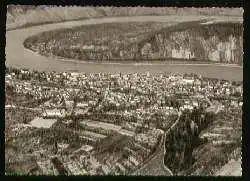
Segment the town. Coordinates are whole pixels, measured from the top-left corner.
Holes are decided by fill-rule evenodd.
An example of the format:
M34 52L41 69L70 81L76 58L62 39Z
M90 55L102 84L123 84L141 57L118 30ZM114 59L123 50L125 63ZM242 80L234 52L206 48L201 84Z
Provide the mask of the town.
M188 110L192 111L199 107L207 111L216 114L221 111L235 109L240 110L243 103L243 91L242 82L230 81L208 78L193 74L154 73L137 73L129 74L119 73L115 74L105 73L51 72L41 72L25 69L19 69L6 67L5 90L6 94L5 111L6 121L5 126L5 135L6 149L13 150L6 152L5 158L7 170L20 159L25 166L18 168L20 173L37 174L97 175L120 175L131 174L141 167L145 162L158 148L165 134L182 113ZM15 149L23 149L20 153L14 155ZM28 138L31 138L27 141L21 141Z

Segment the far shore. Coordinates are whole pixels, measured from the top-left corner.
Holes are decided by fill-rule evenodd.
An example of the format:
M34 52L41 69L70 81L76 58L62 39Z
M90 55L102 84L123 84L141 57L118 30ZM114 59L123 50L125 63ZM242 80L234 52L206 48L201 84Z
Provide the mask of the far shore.
M153 59L149 61L147 60L125 60L127 59L121 60L111 60L107 61L107 60L102 61L94 60L83 60L71 59L53 55L51 56L45 56L51 58L52 58L55 60L61 61L64 62L69 62L77 64L95 64L120 65L124 65L141 66L160 65L185 65L189 66L196 65L202 66L202 65L206 66L213 65L226 67L243 68L243 66L238 64L221 63L209 61L205 61L185 60L177 60L173 58L168 58L171 60L155 60ZM26 48L24 49L38 56L44 56L40 54L29 49Z

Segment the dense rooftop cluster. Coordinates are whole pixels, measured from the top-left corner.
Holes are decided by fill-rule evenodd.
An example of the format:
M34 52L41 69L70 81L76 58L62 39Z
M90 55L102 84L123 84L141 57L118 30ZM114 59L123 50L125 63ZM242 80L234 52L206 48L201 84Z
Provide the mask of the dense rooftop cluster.
M22 154L36 158L36 164L31 164L33 169L22 171L26 173L36 171L45 174L123 174L132 173L140 167L149 156L159 148L164 137L164 132L168 130L182 113L188 110L192 111L199 107L206 111L215 113L233 107L239 109L242 105L242 83L206 78L192 74L176 74L162 73L152 74L148 73L140 74L121 74L98 73L94 74L60 72L39 72L30 70L6 68L6 122L12 122L4 129L8 130L7 145L6 149L13 147L23 150ZM19 123L14 111L34 112L34 117ZM9 167L19 161L8 162L11 156L6 158ZM33 139L25 141L28 137Z

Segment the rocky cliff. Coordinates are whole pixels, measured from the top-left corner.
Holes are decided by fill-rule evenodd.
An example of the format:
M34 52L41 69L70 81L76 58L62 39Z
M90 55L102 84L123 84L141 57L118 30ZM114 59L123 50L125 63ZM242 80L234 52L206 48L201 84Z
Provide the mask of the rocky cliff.
M162 61L171 60L199 61L238 64L242 65L243 61L243 25L240 23L219 23L209 24L204 21L183 23L175 25L169 25L162 23L129 23L121 24L117 23L111 24L104 24L89 26L79 27L67 30L58 30L51 32L46 32L36 35L25 40L24 46L46 56L54 55L62 57L71 58L82 60L101 61L105 61L120 60L124 61L129 60L146 61L160 60Z
M209 61L225 63L242 64L243 56L243 25L238 23L227 23L205 24L186 23L184 24L178 25L174 28L171 29L167 28L160 31L156 33L152 36L141 42L140 41L139 50L140 56L153 59L160 59L169 58L189 60Z

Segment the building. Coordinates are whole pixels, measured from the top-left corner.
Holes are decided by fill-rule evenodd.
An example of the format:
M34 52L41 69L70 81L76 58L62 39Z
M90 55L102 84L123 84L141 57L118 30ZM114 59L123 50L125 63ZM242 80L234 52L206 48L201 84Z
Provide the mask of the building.
M77 108L85 108L89 106L87 105L89 104L85 103L78 102L76 105Z
M93 149L93 147L89 145L84 145L78 149L73 152L75 153L79 153L77 152L83 151L87 153L91 152Z
M99 167L102 173L106 175L110 174L111 170L107 165L101 165L103 166Z
M132 156L129 156L128 158L130 162L134 164L136 166L140 165L138 164L140 163L136 160L137 159Z
M194 80L192 79L183 79L181 83L187 85L193 85L194 84Z
M47 109L43 112L42 116L48 118L60 118L65 117L66 113L64 109Z
M39 117L35 117L30 123L31 126L39 128L50 128L55 122L56 124L57 119L46 119Z
M118 162L117 161L116 165L119 170L123 173L125 173L126 172L126 168L121 164Z

